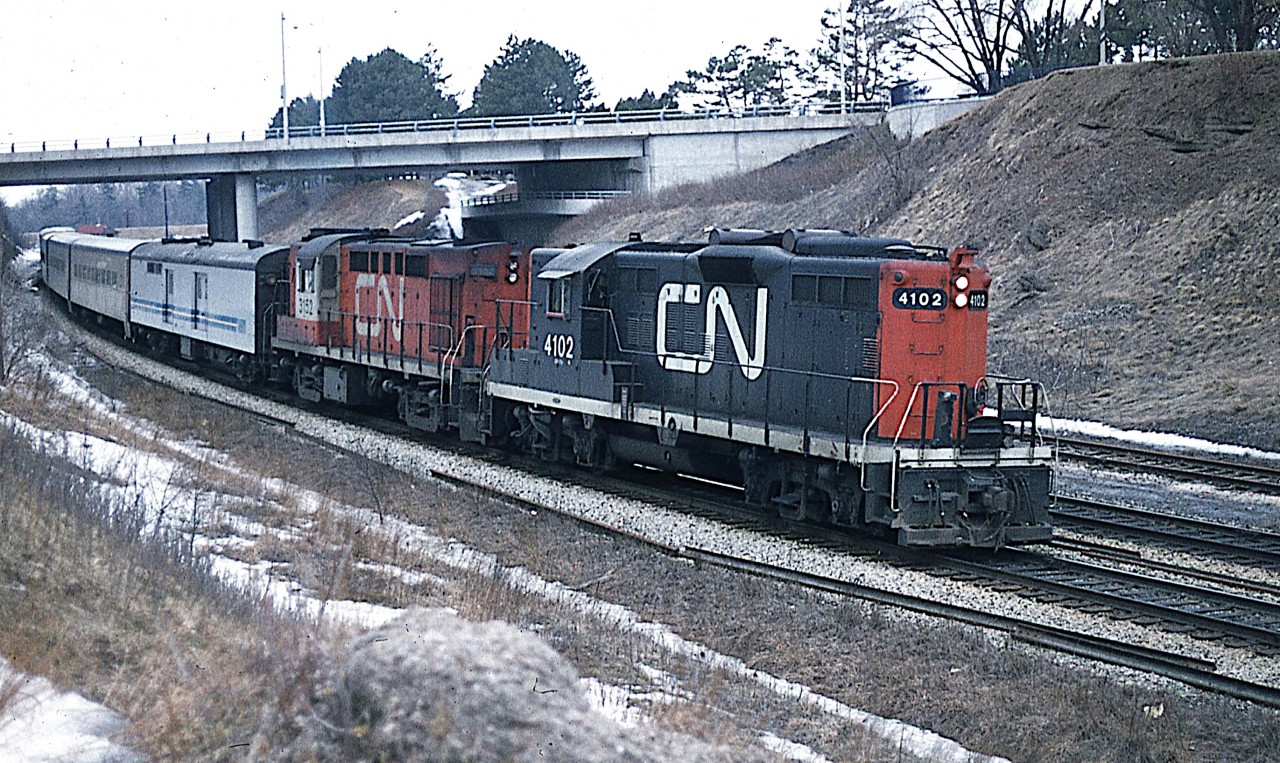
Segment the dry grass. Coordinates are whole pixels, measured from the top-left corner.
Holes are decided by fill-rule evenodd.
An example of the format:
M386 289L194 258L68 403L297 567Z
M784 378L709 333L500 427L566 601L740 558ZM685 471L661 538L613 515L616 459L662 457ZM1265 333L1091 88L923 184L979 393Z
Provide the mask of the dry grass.
M144 536L138 519L74 472L35 451L9 431L0 431L0 581L0 606L7 626L0 631L0 650L19 670L48 676L55 684L73 687L123 713L132 721L128 741L158 760L243 759L236 745L251 741L258 731L260 709L275 707L306 687L305 677L322 650L308 627L275 613L267 603L249 601L217 584L187 545L165 536Z

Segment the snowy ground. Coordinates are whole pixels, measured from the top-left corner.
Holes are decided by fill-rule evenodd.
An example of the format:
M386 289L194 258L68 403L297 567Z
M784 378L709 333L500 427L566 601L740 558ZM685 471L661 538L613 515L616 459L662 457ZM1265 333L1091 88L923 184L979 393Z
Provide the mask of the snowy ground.
M327 600L274 573L270 562L244 563L225 553L273 530L228 510L238 496L192 493L177 476L187 462L244 476L230 459L199 442L160 438L147 451L71 429L48 430L3 414L6 420L26 437L111 481L122 500L141 509L151 524L167 524L175 531L192 527L218 527L229 534L195 537L213 556L215 571L253 597L265 594L282 609L304 611L312 616L373 627L395 618L399 610L367 603ZM351 506L334 507L322 496L286 483L253 477L264 485L266 496L289 496L305 515L323 504L362 526L375 528L402 546L458 570L493 575L521 591L553 601L649 641L663 649L751 681L781 696L793 698L837 718L862 725L914 754L933 760L975 761L987 759L929 731L859 711L801 685L750 668L737 659L688 640L661 623L646 621L634 612L524 570L499 567L494 558L458 542L432 535L419 527ZM73 694L59 693L40 678L12 674L0 665L0 687L23 687L0 720L0 760L137 760L137 755L108 741L124 722L111 711ZM647 722L640 708L682 701L681 689L671 676L647 666L638 666L652 679L649 686L616 687L588 678L582 688L599 710L628 725ZM122 430L155 434L155 425L123 415L121 404L99 393L74 373L46 359L43 369L62 397L113 419ZM1085 422L1057 422L1058 429L1096 434L1159 446L1280 460L1280 456L1156 433L1124 432ZM1120 475L1109 481L1067 472L1063 481L1082 490L1115 491L1145 499L1178 495L1167 481ZM820 761L825 759L811 748L764 733L759 743L790 760ZM1257 498L1243 511L1255 525L1260 515L1280 524L1280 500ZM1240 495L1183 485L1177 490L1214 500L1214 506L1239 505ZM419 572L383 566L380 572L409 581Z
M398 609L361 602L325 600L319 592L303 590L293 580L275 575L270 561L247 564L222 553L272 530L228 511L237 496L193 492L180 485L184 459L190 459L209 469L240 473L227 457L201 443L156 437L154 426L121 413L122 405L98 392L73 373L46 360L44 371L64 398L112 418L124 432L148 432L152 444L145 450L72 429L48 430L0 412L3 421L51 455L58 455L99 475L117 493L123 505L136 506L145 516L149 530L159 524L179 533L190 527L232 528L233 534L216 537L197 535L194 540L211 554L215 572L253 598L268 598L283 610L301 611L313 617L376 628L398 616ZM931 761L1003 761L977 754L930 731L860 711L799 684L748 667L742 661L681 637L662 623L647 621L632 611L520 569L501 567L495 558L407 523L358 507L334 505L316 493L274 480L262 480L268 496L291 496L291 504L307 515L322 505L361 526L383 534L417 556L425 556L462 571L490 575L523 592L533 594L647 640L666 651L755 682L771 692L863 726L903 749ZM124 724L113 712L75 695L57 694L47 687L33 702L16 702L0 726L0 760L73 760L90 762L138 759L132 752L109 743L108 736ZM615 687L588 678L582 688L598 710L625 724L645 723L643 707L682 701L682 693L668 675L640 665L651 676L652 686ZM822 761L826 758L806 746L762 732L759 743L789 760ZM381 572L410 580L419 572L383 566ZM48 687L43 679L17 675L12 679ZM37 726L44 734L26 733Z
M78 763L130 763L143 760L142 756L111 741L110 737L125 726L125 719L106 707L88 700L76 693L58 691L45 678L14 672L8 663L0 657L0 697L10 697L0 710L0 761L19 763L73 762Z

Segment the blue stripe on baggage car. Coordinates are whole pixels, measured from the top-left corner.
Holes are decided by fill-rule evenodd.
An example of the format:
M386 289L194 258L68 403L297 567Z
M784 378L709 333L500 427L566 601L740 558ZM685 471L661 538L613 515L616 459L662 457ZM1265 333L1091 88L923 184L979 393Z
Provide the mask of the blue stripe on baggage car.
M226 315L207 313L202 312L200 317L202 321L210 326L240 334L247 333L247 321L242 318ZM149 314L164 318L166 311L166 304L136 297L131 299L131 309L137 312ZM168 313L173 320L190 322L193 318L194 311L169 304Z

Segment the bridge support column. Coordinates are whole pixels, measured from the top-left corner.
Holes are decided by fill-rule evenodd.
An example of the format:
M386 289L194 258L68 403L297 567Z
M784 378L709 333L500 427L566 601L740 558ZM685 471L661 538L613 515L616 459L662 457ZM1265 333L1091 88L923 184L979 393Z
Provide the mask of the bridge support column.
M216 175L206 183L206 205L209 236L215 240L238 241L258 238L256 185L254 176L249 174Z

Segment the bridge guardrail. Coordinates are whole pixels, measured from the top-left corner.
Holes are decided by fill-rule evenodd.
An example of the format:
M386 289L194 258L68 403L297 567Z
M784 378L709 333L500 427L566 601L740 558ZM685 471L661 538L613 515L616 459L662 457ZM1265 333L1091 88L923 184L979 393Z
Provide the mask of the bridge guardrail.
M326 125L323 129L318 125L290 127L289 138L302 138L416 132L461 131L467 130L564 126L769 117L799 117L848 113L880 113L888 109L888 102L877 101L857 103L808 102L685 111L670 109L558 113L552 114L483 117L449 118L393 122ZM189 132L160 135L11 142L8 153L23 153L70 150L83 150L130 146L188 145L202 143L241 143L284 139L283 128L269 128L264 130L231 132Z
M472 197L461 202L461 207L477 207L519 202L525 200L603 200L630 195L631 191L621 190L577 190L579 191L531 192L520 192Z

